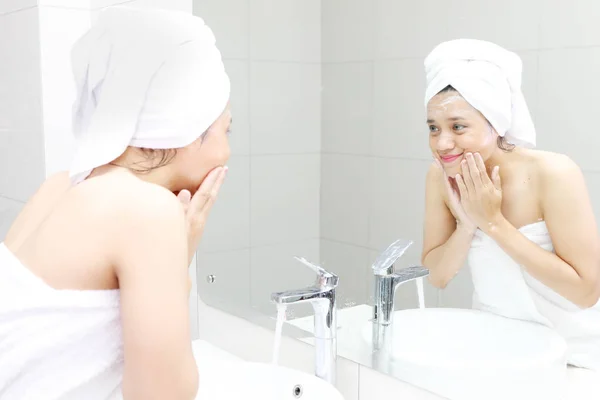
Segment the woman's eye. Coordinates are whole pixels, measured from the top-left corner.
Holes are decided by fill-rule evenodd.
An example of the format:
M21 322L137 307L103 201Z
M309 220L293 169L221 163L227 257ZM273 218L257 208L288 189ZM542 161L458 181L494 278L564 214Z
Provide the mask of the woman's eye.
M461 130L465 128L465 126L464 125L456 124L454 126L454 130Z
M435 133L433 132L437 132L437 130L438 130L436 126L432 125L430 125L429 128L430 132Z

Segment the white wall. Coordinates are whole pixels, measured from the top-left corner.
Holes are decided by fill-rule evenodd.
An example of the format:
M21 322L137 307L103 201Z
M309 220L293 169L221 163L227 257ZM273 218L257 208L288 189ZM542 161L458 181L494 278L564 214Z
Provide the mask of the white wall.
M44 150L42 128L41 77L38 11L34 0L27 2L14 0L0 2L0 78L0 241L5 236L10 224L44 176ZM21 35L15 36L16 31Z
M330 252L339 260L347 257L338 253L352 254L348 268L373 260L377 251L398 237L415 239L414 247L400 266L419 263L424 203L424 178L431 159L428 147L423 100L425 85L423 59L441 41L465 37L494 41L518 53L524 61L523 89L536 123L539 149L566 153L578 162L584 170L597 214L600 219L600 163L597 158L600 140L593 123L600 86L600 27L594 22L600 15L600 4L592 0L561 1L523 0L496 1L490 0L428 0L416 1L394 0L323 0L323 53L322 198L321 211L322 255L326 260ZM469 306L472 289L468 272L464 269L441 295L443 306ZM416 301L414 284L398 289L400 307L415 307ZM360 291L361 275L346 274L343 285L351 285ZM436 290L429 286L427 293L427 304L436 305Z
M204 300L214 303L226 298L237 304L250 304L270 314L275 311L270 301L270 292L288 289L311 283L313 275L290 257L295 254L317 260L319 255L319 226L321 75L320 18L321 0L194 0L194 14L203 18L214 31L232 82L232 96L233 128L230 142L232 146L229 175L211 215L198 254L198 284ZM204 277L211 274L216 276L215 283L209 285Z

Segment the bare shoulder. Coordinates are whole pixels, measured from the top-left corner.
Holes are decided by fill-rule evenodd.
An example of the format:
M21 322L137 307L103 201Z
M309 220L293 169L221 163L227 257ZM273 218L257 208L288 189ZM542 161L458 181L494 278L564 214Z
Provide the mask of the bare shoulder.
M442 172L435 162L432 162L429 167L427 174L427 179L428 183L429 181L436 182L441 178Z
M42 183L38 189L28 201L12 224L5 237L5 242L13 245L16 247L24 241L51 212L60 200L71 187L70 180L67 172L61 172L50 176Z
M180 202L174 194L163 187L145 182L127 174L116 174L112 176L102 176L84 182L77 186L78 193L72 194L75 198L74 204L85 204L87 212L98 231L102 233L108 258L115 268L118 276L124 272L123 267L137 269L138 263L131 260L143 260L142 255L155 256L159 252L182 246L184 255L187 244L185 225L185 214ZM144 268L148 268L149 263L144 263ZM162 246L155 246L158 242Z
M31 203L43 203L45 204L52 203L59 198L71 188L71 184L68 172L61 172L48 176L46 179L40 186L29 201Z
M40 187L40 190L62 191L66 191L70 188L71 184L68 172L62 171L49 176Z
M85 214L94 224L110 234L116 240L129 237L128 242L132 240L143 240L145 236L155 231L169 235L173 229L183 228L185 220L183 208L175 195L163 187L142 181L135 177L127 174L114 174L98 177L81 183L75 188L71 197L73 207L85 206L85 210L80 210L79 214Z
M441 170L436 164L435 162L432 162L430 166L426 175L426 186L428 190L434 189L441 188L443 183L442 176L443 172Z
M444 202L446 202L446 194L443 177L443 171L437 166L435 162L432 162L428 170L426 177L426 191L428 195L431 200L438 199L443 199Z
M576 181L583 179L583 175L581 170L577 163L568 156L564 154L545 151L533 150L529 150L541 182L544 186L560 184Z

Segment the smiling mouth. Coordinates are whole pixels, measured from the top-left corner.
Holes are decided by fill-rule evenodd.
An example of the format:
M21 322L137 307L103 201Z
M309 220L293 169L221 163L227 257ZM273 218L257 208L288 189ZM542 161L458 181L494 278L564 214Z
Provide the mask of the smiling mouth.
M463 154L461 153L462 154L444 156L440 156L441 161L444 163L451 163L455 161L460 158Z

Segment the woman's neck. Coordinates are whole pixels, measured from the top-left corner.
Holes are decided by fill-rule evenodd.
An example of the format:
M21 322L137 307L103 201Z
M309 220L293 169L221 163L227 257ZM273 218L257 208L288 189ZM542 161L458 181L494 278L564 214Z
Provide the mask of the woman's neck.
M513 150L509 151L505 151L499 148L495 149L492 154L485 162L487 172L491 175L493 168L497 166L500 168L500 171L504 171L507 170L507 165L510 161L514 154L520 150L516 146Z
M157 168L152 168L151 162L138 153L127 150L124 154L112 162L94 169L89 177L101 176L116 171L123 171L135 176L139 179L143 181L164 187L172 192L177 192L181 189L177 183L173 179L172 165L168 164Z

